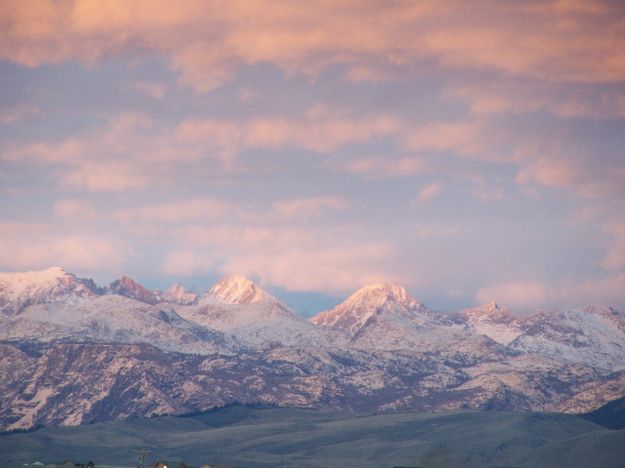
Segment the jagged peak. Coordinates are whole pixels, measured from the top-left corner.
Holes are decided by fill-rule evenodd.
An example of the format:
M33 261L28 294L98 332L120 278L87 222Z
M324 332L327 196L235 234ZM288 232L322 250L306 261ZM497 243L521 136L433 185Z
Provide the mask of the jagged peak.
M118 279L112 282L111 284L115 284L122 285L127 286L125 285L134 286L138 286L143 287L141 284L132 278L126 275L123 275Z
M243 275L228 275L219 280L213 287L219 286L226 287L251 288L257 288L258 286L249 278Z
M363 286L351 295L341 304L337 307L351 308L358 307L374 308L379 307L387 303L397 303L409 306L423 305L418 301L409 295L404 287L395 283L376 283Z
M165 290L165 294L175 294L181 292L188 292L184 286L183 286L179 283L175 283Z
M414 314L418 309L421 313L428 310L424 305L409 295L403 286L393 283L376 283L363 286L351 295L342 303L327 311L320 313L308 320L313 324L343 328L355 330L362 326L369 318L383 311L390 312L394 314Z
M488 313L501 310L503 309L494 301L491 301L486 303L470 308L464 310L464 312L483 313Z
M113 294L115 294L139 300L150 304L154 304L158 302L157 296L154 292L149 290L129 276L123 275L121 278L112 282L109 287L109 291Z
M585 312L590 313L605 313L617 315L622 313L622 312L610 306L601 306L590 305L581 309Z
M241 275L232 275L224 278L217 282L202 298L201 303L223 303L230 304L279 303L277 299L265 291L248 278Z
M198 298L197 294L193 292L188 290L179 283L176 283L171 286L161 295L164 301L184 305L191 305L196 303Z
M510 314L507 308L501 307L496 301L491 301L486 303L473 307L461 310L459 313L465 316L481 317L498 316L506 316Z

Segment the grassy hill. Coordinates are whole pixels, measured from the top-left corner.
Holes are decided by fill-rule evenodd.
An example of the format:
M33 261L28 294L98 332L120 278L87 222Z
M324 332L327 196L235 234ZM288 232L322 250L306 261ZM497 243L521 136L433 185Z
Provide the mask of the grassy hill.
M625 397L623 397L612 401L592 412L579 415L583 418L611 429L625 429Z
M195 466L207 463L227 463L239 466L316 466L373 467L398 465L432 467L486 467L490 466L573 467L578 466L625 467L625 431L612 431L575 416L555 414L469 411L430 414L407 411L360 415L350 413L289 408L266 408L243 406L233 406L192 416L114 421L78 427L45 428L31 433L19 433L0 436L0 463L54 462L69 459L89 459L102 464L136 465L137 457L133 449L146 448L152 452L148 460L179 458Z

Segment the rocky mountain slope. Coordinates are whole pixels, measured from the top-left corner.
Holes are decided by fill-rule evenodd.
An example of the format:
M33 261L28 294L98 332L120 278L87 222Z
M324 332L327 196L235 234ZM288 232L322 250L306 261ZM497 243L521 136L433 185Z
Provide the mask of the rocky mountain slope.
M160 293L149 290L128 276L122 276L121 278L111 283L111 284L108 288L108 292L114 295L118 295L133 299L150 304L156 304L159 300Z
M241 277L225 278L200 297L177 285L165 292L151 291L125 276L106 290L55 267L41 272L0 274L0 375L0 427L4 430L28 428L38 424L76 424L115 418L196 411L231 402L265 402L288 406L335 407L364 410L407 408L434 410L472 408L588 412L625 393L625 320L623 314L613 309L590 308L583 311L539 312L531 316L517 316L493 303L455 313L435 313L396 285L377 284L363 287L338 306L307 321L251 281Z

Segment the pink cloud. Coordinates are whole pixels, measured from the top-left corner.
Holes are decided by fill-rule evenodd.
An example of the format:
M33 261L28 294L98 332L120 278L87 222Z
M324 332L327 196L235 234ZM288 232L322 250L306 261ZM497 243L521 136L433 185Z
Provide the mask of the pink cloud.
M477 83L466 82L445 91L449 97L460 99L468 103L472 113L479 116L485 116L504 113L517 114L539 111L545 111L563 118L572 117L583 117L597 119L619 118L625 116L625 98L619 90L603 86L582 86L573 84L569 85L560 83L548 82L538 82L534 80L522 80L498 77Z
M314 106L300 119L269 118L263 117L241 122L237 121L208 119L202 120L189 120L182 123L177 127L176 134L181 141L199 143L206 142L221 148L228 154L234 154L244 147L279 148L297 148L324 153L333 151L347 144L355 142L366 142L396 134L402 127L401 122L391 115L374 115L356 116L334 109L330 109L324 106Z
M323 211L341 211L347 208L349 204L346 200L338 197L323 196L305 198L277 200L273 204L273 209L283 218L306 218L318 215Z
M264 283L280 286L288 290L305 291L348 292L365 284L387 281L399 281L398 276L384 272L388 257L393 250L386 244L365 244L364 243L331 247L319 247L315 249L294 247L287 245L279 251L273 252L257 251L235 256L227 261L223 268L224 272L231 274L237 273L261 278Z
M59 143L45 143L41 142L35 143L29 143L9 150L0 154L0 159L11 162L25 162L23 161L48 164L56 164L67 163L79 159L82 154L84 154L86 147L85 142L78 138L69 138Z
M166 86L162 83L147 81L137 81L132 85L132 89L150 98L157 100L161 100L165 97L166 91Z
M335 169L350 174L362 176L366 179L370 180L409 176L424 172L428 169L429 165L424 159L416 157L407 157L398 158L386 157L362 157L345 161L339 160L327 164L328 168Z
M113 213L114 218L120 221L127 222L174 223L172 224L193 220L200 220L205 222L215 218L231 210L230 204L219 200L206 198L199 199L188 199L179 201L156 204L145 205L120 209Z
M625 174L625 165L608 168L602 165L602 161L598 161L591 155L574 158L552 149L552 152L528 158L520 164L516 180L520 185L537 184L550 187L567 188L575 190L585 197L592 198L599 198L608 197L623 190L622 179Z
M176 250L168 253L162 267L162 271L167 274L184 277L200 273L205 273L214 269L215 265L215 260L209 255L200 253L189 249L183 250Z
M40 113L40 109L35 106L26 104L22 104L11 107L0 109L0 124L14 124L22 121L36 114Z
M621 224L614 224L610 225L605 228L606 233L612 237L612 242L603 260L602 264L605 269L609 271L616 272L625 268L625 223Z
M441 182L435 181L431 183L426 185L420 189L415 199L415 204L423 204L439 196L442 192L443 186Z
M3 266L14 271L45 268L54 265L61 265L69 269L92 271L99 271L104 264L109 267L116 268L123 264L127 252L125 248L112 241L97 235L78 234L66 235L55 232L51 226L38 224L1 223L0 228L0 251L3 252L2 261Z
M473 180L474 187L471 193L477 200L484 203L488 203L498 201L504 198L504 191L502 187L489 183L484 179L479 178Z
M571 282L550 286L534 282L511 282L485 287L478 290L476 298L479 303L494 301L511 308L529 312L544 308L572 308L579 309L589 305L623 307L625 303L625 290L623 286L625 282L625 273L619 273L609 274L601 278L576 282Z
M497 137L490 132L489 122L477 119L452 122L435 122L407 130L402 135L405 147L414 151L432 151L441 152L452 151L459 155L500 162L502 158L493 150L499 142Z
M476 298L479 303L485 303L494 301L507 306L528 310L534 309L546 306L550 297L551 292L543 284L532 282L513 282L485 287L478 290Z
M104 126L89 128L60 141L39 142L14 145L0 155L0 159L12 163L19 163L50 168L48 172L54 176L59 187L68 190L75 190L93 192L117 192L129 190L142 190L151 186L158 182L166 184L168 176L168 166L175 163L179 165L185 162L199 160L198 149L180 144L170 131L157 130L152 120L142 113L125 112L111 118Z
M92 221L98 219L98 214L96 209L87 203L83 201L75 199L62 199L53 204L53 210L56 215L61 218L71 220L88 220Z
M561 300L566 303L567 301L571 303L587 305L592 305L613 306L621 309L625 308L625 290L623 286L625 283L625 273L621 272L616 272L599 279L582 282L578 284L571 285L564 289L561 295Z
M420 224L414 227L414 231L415 235L419 238L429 238L452 237L460 235L463 231L462 227L458 226L449 226L433 224Z
M163 264L163 270L171 273L189 275L217 270L225 274L241 274L259 278L264 283L282 287L289 290L339 292L345 293L366 283L384 281L399 281L404 278L393 272L392 264L395 252L392 246L385 242L354 239L349 229L333 228L299 228L288 226L256 226L244 227L226 224L211 226L190 226L177 228L174 235L178 237L181 248L172 250Z
M69 189L84 190L91 192L115 192L145 189L149 184L149 177L142 171L140 167L128 162L111 160L105 161L91 161L87 160L80 163L62 174L60 178L60 182L61 186Z
M184 8L165 1L107 2L63 2L19 0L3 2L0 57L30 66L72 60L90 63L112 55L158 53L170 56L172 67L181 71L181 81L205 92L227 81L243 65L258 63L273 63L288 73L315 76L330 64L345 63L349 76L386 77L390 68L429 59L449 68L490 69L505 73L537 77L549 81L583 81L592 82L621 81L625 75L625 61L623 53L623 11L617 4L608 2L588 2L588 7L582 8L569 2L505 3L486 0L470 6L462 2L379 3L369 2L355 7L330 2L305 7L262 2L233 1L217 6L209 1L185 4Z

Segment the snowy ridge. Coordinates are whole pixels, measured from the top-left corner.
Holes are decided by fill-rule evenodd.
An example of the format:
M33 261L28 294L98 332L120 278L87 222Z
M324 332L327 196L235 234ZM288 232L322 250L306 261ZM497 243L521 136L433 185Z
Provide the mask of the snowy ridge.
M164 309L121 296L101 296L94 299L78 303L62 304L49 303L30 306L13 320L0 321L0 340L23 340L45 342L64 340L151 344L165 350L190 353L207 354L218 352L231 352L233 345L220 332L206 328L182 318L172 309Z
M523 332L508 345L514 350L542 355L569 362L582 362L594 367L612 370L625 370L625 329L622 325L625 321L625 316L611 309L602 309L588 308L583 311L569 311L563 312L543 311L529 317L522 322Z
M19 312L29 305L47 302L74 302L84 299L95 297L103 293L92 280L77 278L74 274L66 273L61 267L52 267L44 270L12 273L0 273L0 311L6 315Z
M523 333L521 320L513 316L507 309L499 307L494 301L493 302L469 309L462 310L459 315L473 332L487 336L501 344L507 345Z
M329 311L320 313L309 321L323 328L343 333L347 338L350 347L361 349L392 350L416 350L420 352L433 352L448 356L464 355L472 359L478 356L483 358L498 353L500 347L489 338L469 333L446 315L433 312L420 302L409 295L403 287L396 285L376 284L363 287L345 301Z
M264 401L290 405L379 410L407 407L431 410L470 408L563 411L591 410L622 392L625 375L625 314L613 309L588 308L582 311L543 311L530 316L517 316L493 303L454 313L433 312L398 285L378 284L363 287L334 308L306 321L245 277L223 278L201 300L177 284L163 293L148 290L130 278L121 278L114 289L119 294L106 294L92 283L55 268L37 272L0 275L0 295L5 312L0 318L0 374L0 428L26 428L38 423L73 424L105 418L192 411L231 401Z
M313 326L273 296L266 292L248 278L241 276L230 276L219 281L199 300L196 307L178 309L182 316L206 327L221 331L234 340L252 347L263 347L279 345L321 346L327 343L328 339Z
M106 294L90 280L81 279L56 266L42 271L0 274L0 309L7 318L0 322L0 338L9 339L50 340L82 335L92 339L163 344L164 349L188 352L190 343L206 338L207 344L194 346L197 352L214 349L214 333L221 334L238 346L250 348L280 345L293 346L345 346L361 349L395 350L406 349L484 357L499 352L497 346L505 346L510 351L539 355L567 363L582 363L611 371L625 369L625 314L609 308L562 312L544 311L528 317L516 316L493 302L454 314L436 313L408 294L405 288L394 284L375 284L362 287L337 306L306 321L246 277L229 276L216 283L202 298L176 284L163 293L149 290L127 276L112 283ZM130 321L139 320L132 326L124 328L124 312ZM175 316L167 324L169 309ZM88 318L93 322L91 328L83 323ZM46 307L33 307L38 304L50 304ZM143 313L145 321L137 319Z
M198 295L192 292L185 289L182 285L178 284L174 284L163 293L160 295L159 299L164 302L168 302L173 304L184 305L192 305L198 302Z
M280 345L293 346L328 346L332 343L336 344L336 337L332 338L327 334L307 321L274 298L268 299L267 295L258 294L259 288L255 287L257 298L261 297L263 301L247 303L210 303L193 307L178 307L177 311L182 317L206 327L220 331L238 342L261 347Z

